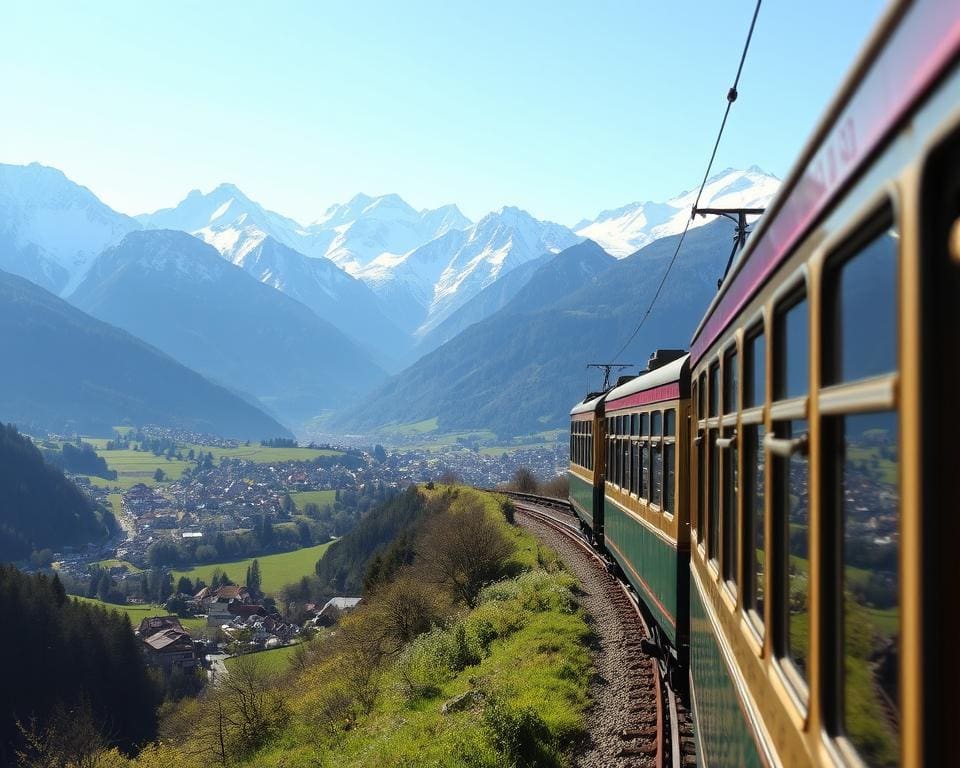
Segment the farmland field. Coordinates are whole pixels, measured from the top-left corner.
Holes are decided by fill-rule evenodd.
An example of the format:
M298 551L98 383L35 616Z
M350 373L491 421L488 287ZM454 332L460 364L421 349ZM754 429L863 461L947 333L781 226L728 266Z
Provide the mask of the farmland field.
M321 508L327 504L333 504L336 498L336 490L321 490L319 491L311 491L291 493L290 495L298 510L302 513L307 503L312 503L316 504Z
M163 470L168 480L178 480L187 468L195 463L187 460L167 459L163 456L156 456L151 452L128 450L106 450L107 438L84 438L85 442L91 444L99 455L105 459L109 468L118 472L118 480L109 480L89 475L90 482L95 486L107 488L117 487L126 490L138 483L155 486L154 473L159 468ZM182 444L177 447L185 456L191 448L197 453L212 453L214 462L219 462L221 457L239 458L259 463L265 463L295 460L307 460L323 456L342 455L339 451L327 449L295 448L275 448L256 445L222 448L192 444Z
M258 652L250 656L257 661L264 672L271 675L282 674L288 670L290 661L298 645L291 645ZM226 659L224 663L229 672L235 664L238 657L234 656Z
M193 580L200 578L209 584L214 570L219 567L234 581L242 584L245 578L247 569L254 559L258 560L262 579L261 588L266 594L273 594L285 585L298 581L302 576L314 574L315 565L331 542L290 552L268 555L236 561L209 564L172 572L175 580L185 575Z
M170 614L163 606L153 605L117 605L100 601L95 599L71 595L70 598L87 603L98 605L104 608L127 614L130 618L131 623L135 629L142 619L154 616L164 616ZM206 618L181 618L180 620L185 629L192 631L203 629L206 625Z

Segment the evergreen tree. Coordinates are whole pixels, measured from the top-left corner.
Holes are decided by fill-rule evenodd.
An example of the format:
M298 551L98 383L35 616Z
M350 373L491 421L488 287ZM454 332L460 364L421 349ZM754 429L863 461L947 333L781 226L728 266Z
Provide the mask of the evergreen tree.
M246 575L246 587L255 595L259 595L261 590L261 574L258 560L254 559L250 566L248 567Z

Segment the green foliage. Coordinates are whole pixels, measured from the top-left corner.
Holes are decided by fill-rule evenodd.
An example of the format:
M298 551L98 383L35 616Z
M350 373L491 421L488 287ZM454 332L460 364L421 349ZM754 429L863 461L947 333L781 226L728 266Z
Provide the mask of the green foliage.
M79 545L105 536L107 531L96 514L94 506L73 483L66 479L60 470L46 463L38 449L13 426L0 424L0 561L12 561L29 557L33 551L70 545Z
M4 651L8 659L3 688L17 695L0 697L0 764L11 764L14 750L22 746L24 735L17 727L17 722L28 726L34 735L41 735L59 713L86 707L96 723L109 727L109 733L100 733L124 750L131 750L155 736L157 692L146 671L140 647L126 616L67 598L57 580L42 575L28 576L9 566L0 566L0 602L5 620L17 629L6 634Z
M547 725L532 707L520 708L500 699L495 699L485 704L483 722L490 740L497 752L504 760L506 764L518 768L545 768L561 765L560 754L556 744L556 740Z

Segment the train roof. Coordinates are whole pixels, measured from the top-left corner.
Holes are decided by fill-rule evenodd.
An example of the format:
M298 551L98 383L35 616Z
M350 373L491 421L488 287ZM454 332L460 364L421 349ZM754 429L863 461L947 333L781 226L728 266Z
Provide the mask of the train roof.
M689 390L689 353L673 361L651 371L645 372L630 381L607 392L604 401L607 410L679 398L685 396Z
M893 3L853 67L849 75L753 233L695 331L691 346L691 362L694 366L775 271L839 197L857 171L864 167L960 50L960 25L956 25L955 0L931 0L911 4Z
M577 405L569 412L571 416L579 414L596 412L597 408L602 402L604 398L604 394L600 394Z

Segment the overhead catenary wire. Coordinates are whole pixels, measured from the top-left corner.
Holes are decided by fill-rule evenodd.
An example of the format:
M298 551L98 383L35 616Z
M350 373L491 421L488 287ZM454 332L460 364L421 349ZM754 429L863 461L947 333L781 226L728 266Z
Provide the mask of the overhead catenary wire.
M738 66L733 86L727 92L727 103L721 123L707 166L704 176L691 211L691 215L688 219L679 239L675 250L652 298L638 324L625 342L611 359L616 362L636 337L650 315L661 293L667 279L677 259L685 238L709 177L731 108L738 96L738 86L747 54L751 41L762 0L757 0L756 4Z

